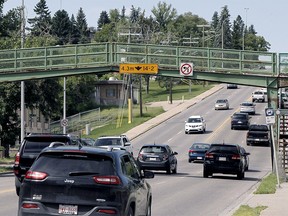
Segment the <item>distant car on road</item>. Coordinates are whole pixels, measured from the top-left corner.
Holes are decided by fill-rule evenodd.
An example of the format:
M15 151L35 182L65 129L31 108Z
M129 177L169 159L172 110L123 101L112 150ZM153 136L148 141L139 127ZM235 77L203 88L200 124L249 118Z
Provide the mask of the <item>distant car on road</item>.
M206 178L213 175L215 173L228 174L237 175L238 180L239 179L243 179L245 175L245 170L247 167L246 157L251 153L244 152L242 148L242 147L237 144L211 144L205 155L205 157L203 167L203 177Z
M268 125L264 124L251 124L247 132L246 139L246 144L250 146L251 145L260 145L269 146L271 142L270 135L270 131Z
M189 148L188 155L188 162L190 163L194 161L204 161L205 154L208 149L209 149L210 145L211 144L205 143L195 142L197 143L193 143L191 147Z
M254 101L261 102L265 102L265 96L266 98L265 93L263 90L257 90L253 92L252 95L252 102L256 102Z
M178 153L173 151L169 145L165 144L146 144L141 147L137 159L137 161L139 165L142 170L161 170L166 171L167 174L173 173L177 173L177 160L176 155L178 155Z
M250 125L250 118L248 113L245 113L238 112L234 113L231 117L231 127L232 131L234 129L248 129Z
M206 122L202 116L198 115L194 116L190 116L186 122L185 120L185 134L188 134L192 132L198 132L205 133L206 129Z
M238 85L234 84L227 84L227 89L237 89L238 87Z
M242 102L240 105L240 112L243 113L247 113L253 115L255 115L256 111L255 104L252 102L251 102L245 101L247 102Z
M229 108L229 104L228 99L219 99L215 102L214 109L217 110L228 110Z
M101 136L97 138L94 144L95 147L107 147L111 146L116 147L123 148L125 149L133 155L133 148L132 144L127 136L123 134L124 135L117 135L105 136Z

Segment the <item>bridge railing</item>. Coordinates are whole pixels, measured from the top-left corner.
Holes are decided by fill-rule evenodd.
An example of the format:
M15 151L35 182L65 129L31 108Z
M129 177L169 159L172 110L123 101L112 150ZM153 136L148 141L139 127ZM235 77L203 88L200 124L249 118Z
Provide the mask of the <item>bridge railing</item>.
M116 43L116 62L129 63L155 63L159 65L159 67L166 68L177 69L181 63L193 63L194 67L194 70L201 71L223 72L238 73L276 75L277 73L277 57L276 53L262 52L250 51L228 50L209 48L201 48L183 47L135 44L122 44Z
M200 71L256 74L263 75L277 75L277 57L275 53L217 49L211 48L198 48L156 45L138 44L112 43L96 43L94 44L85 44L65 46L60 46L33 48L18 49L12 50L0 50L0 73L26 72L33 71L82 68L89 67L112 66L116 66L122 63L154 63L158 64L160 69L162 68L174 70L179 68L182 63L193 63L195 70Z

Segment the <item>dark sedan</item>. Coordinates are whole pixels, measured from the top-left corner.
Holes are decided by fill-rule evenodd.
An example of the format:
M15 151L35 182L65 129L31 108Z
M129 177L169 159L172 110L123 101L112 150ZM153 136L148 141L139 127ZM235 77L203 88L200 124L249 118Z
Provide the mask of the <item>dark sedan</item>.
M237 129L248 129L250 125L250 118L248 114L249 113L245 113L237 112L238 113L234 113L231 117L231 128L232 130Z
M179 153L172 151L172 150L170 146L166 144L145 144L147 145L143 145L139 152L137 159L137 161L139 165L142 170L161 170L166 171L167 174L173 173L177 173L177 160L176 155Z
M188 162L190 163L194 161L204 161L206 151L209 149L210 145L211 144L205 143L193 143L191 147L189 148L188 155Z

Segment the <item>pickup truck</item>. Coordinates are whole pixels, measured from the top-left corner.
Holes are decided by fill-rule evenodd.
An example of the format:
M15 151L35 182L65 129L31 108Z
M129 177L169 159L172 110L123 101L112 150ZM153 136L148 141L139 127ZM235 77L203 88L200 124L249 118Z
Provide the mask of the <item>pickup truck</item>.
M268 126L264 124L251 124L249 127L246 138L246 142L248 146L253 145L269 146L271 141L270 136L270 131Z
M256 102L254 101L261 102L265 102L265 95L263 91L257 90L253 92L252 95L252 102Z

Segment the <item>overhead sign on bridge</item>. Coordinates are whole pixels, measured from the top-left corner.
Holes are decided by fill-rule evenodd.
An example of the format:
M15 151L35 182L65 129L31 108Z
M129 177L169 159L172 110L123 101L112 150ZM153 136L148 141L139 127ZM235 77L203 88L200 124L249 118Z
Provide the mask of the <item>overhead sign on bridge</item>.
M143 64L139 63L129 64L123 63L119 65L119 73L123 73L140 74L157 74L158 72L158 64Z

